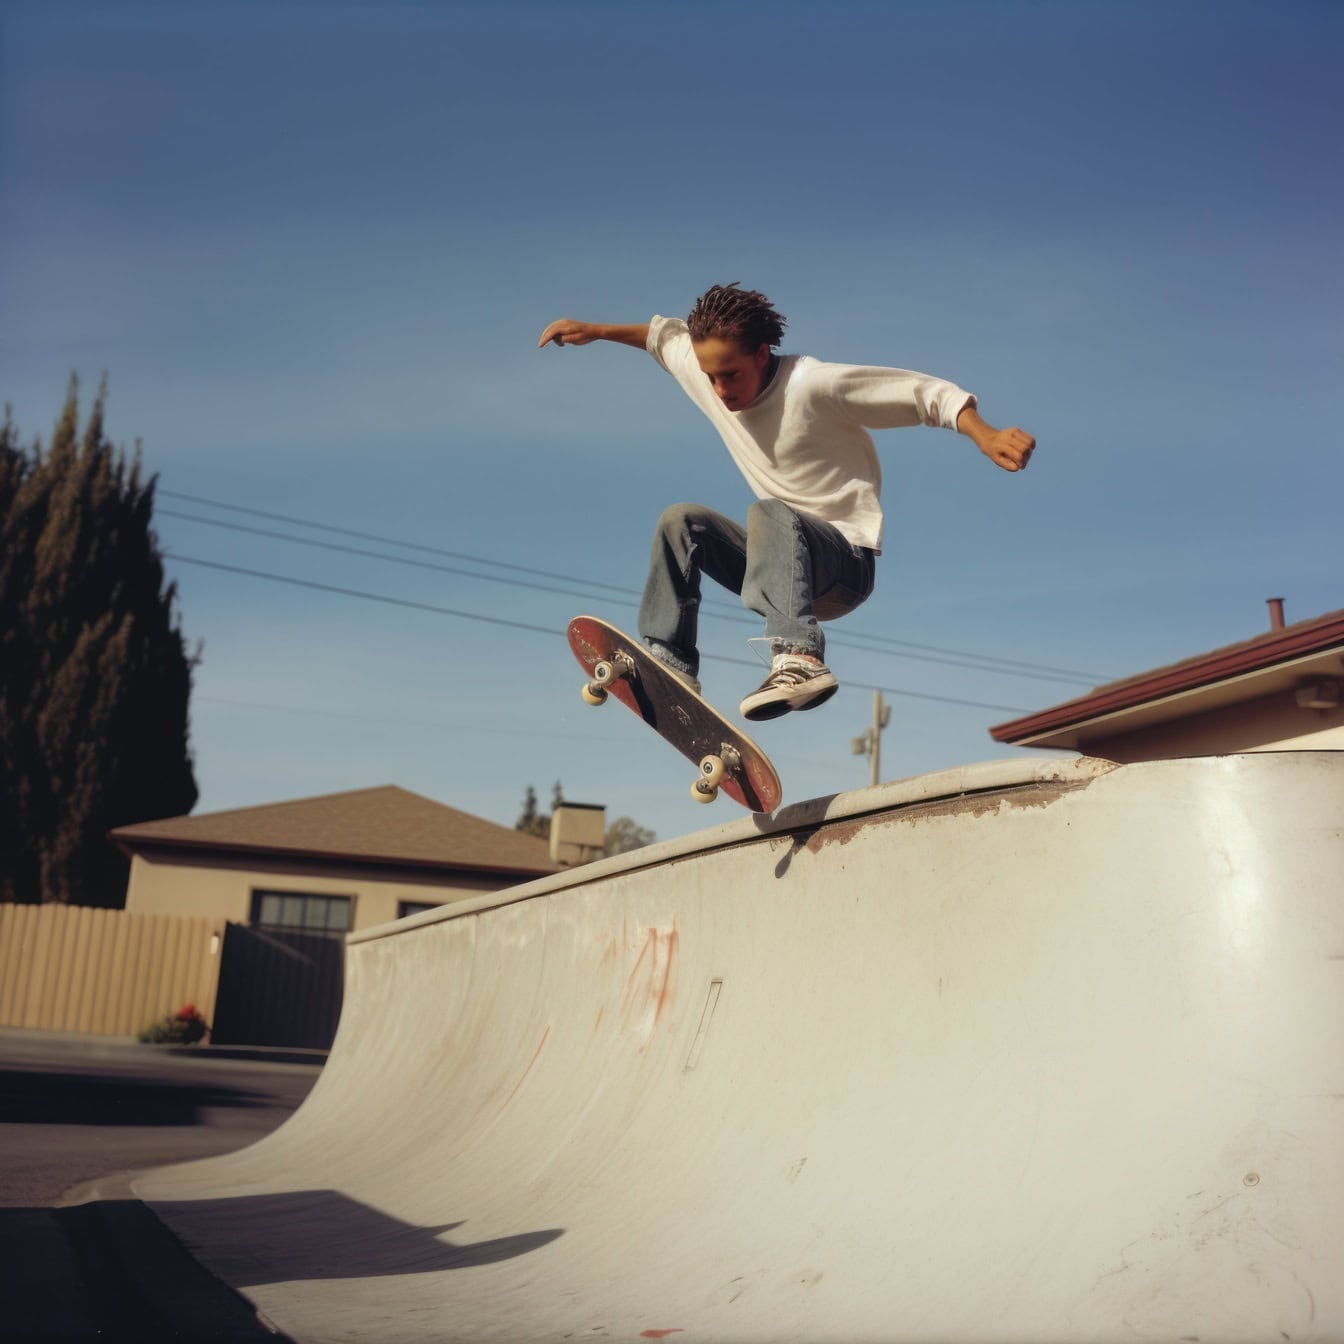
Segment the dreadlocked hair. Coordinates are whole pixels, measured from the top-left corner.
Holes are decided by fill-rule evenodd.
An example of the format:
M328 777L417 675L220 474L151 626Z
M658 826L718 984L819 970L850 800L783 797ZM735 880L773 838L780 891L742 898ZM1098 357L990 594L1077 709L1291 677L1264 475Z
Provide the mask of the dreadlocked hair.
M739 281L725 285L714 285L698 299L687 319L689 334L694 341L716 338L734 341L748 352L756 351L762 343L772 348L777 347L782 339L787 320L776 311L768 299L761 292L739 289Z

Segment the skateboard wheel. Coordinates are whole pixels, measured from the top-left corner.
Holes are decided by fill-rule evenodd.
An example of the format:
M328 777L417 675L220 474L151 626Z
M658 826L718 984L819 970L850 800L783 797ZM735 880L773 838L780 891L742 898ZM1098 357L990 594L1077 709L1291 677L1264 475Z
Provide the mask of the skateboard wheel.
M595 664L592 671L593 684L597 686L602 687L616 680L622 674L612 661L602 660Z
M707 788L716 789L722 781L726 772L725 760L716 755L710 754L703 758L700 764L701 776L699 783Z
M691 786L691 795L694 800L700 803L709 803L714 801L718 794L718 787L706 784L703 779L696 779Z
M608 699L608 692L596 683L586 683L582 689L582 698L589 706L600 706Z

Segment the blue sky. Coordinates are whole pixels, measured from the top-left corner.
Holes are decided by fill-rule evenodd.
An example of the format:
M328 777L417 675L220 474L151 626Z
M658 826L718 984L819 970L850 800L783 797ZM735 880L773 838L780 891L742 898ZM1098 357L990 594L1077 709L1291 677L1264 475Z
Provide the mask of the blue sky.
M618 346L537 350L536 336L552 317L631 321L684 312L707 285L734 279L766 291L790 320L787 351L936 372L976 392L988 420L1030 428L1040 443L1030 472L1009 478L954 434L922 429L880 435L888 536L874 599L832 630L831 663L845 687L824 710L760 725L792 801L866 783L867 762L850 754L880 685L893 707L882 770L890 778L1004 755L987 727L1125 675L1259 633L1272 595L1298 620L1343 606L1339 576L1341 290L1344 8L1332 3L989 3L668 4L151 3L6 0L0 7L0 391L27 439L49 434L70 375L110 381L109 431L159 476L159 528L188 640L204 645L192 713L201 811L393 782L509 825L529 784L631 816L666 838L731 816L690 803L688 769L618 706L587 710L562 628L580 610L631 624L653 523L665 504L687 497L742 515L750 498L708 425L647 356ZM743 625L725 605L703 622L706 693L728 708L759 681ZM217 526L227 522L421 561L422 568ZM349 591L340 594L211 567L219 564ZM866 634L955 653L909 649L876 652ZM1015 676L1000 659L1063 670Z

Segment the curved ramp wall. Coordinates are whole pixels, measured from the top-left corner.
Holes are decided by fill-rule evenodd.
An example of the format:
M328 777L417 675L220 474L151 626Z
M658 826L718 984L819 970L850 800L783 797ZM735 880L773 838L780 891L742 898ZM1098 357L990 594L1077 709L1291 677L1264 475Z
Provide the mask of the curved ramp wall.
M1344 1337L1344 755L1297 753L1145 763L1004 762L888 785L730 825L351 938L345 1013L329 1063L305 1105L276 1134L237 1154L142 1175L135 1190L205 1263L297 1341L617 1340L790 1341L1338 1340Z

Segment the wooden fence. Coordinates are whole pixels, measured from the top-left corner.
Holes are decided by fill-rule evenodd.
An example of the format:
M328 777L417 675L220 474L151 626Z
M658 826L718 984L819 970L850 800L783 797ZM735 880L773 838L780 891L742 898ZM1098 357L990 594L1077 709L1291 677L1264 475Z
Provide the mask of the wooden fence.
M57 905L0 905L0 1026L54 1030L129 1037L191 1002L208 1021L213 1021L225 921L206 917L135 914L119 910Z

